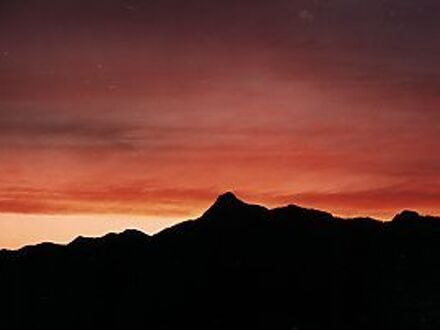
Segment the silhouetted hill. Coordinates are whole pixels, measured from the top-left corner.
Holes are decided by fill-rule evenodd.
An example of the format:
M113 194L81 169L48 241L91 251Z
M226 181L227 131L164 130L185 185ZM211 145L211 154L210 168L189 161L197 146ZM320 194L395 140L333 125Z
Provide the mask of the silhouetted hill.
M385 329L440 329L440 218L419 216L416 212L405 211L386 223L367 218L341 219L322 211L306 209L292 205L272 210L240 201L231 192L222 195L199 219L187 221L152 236L132 230L97 238L79 237L66 246L46 243L13 251L0 251L0 329L10 330L137 329L288 329L307 330L336 329L340 330Z

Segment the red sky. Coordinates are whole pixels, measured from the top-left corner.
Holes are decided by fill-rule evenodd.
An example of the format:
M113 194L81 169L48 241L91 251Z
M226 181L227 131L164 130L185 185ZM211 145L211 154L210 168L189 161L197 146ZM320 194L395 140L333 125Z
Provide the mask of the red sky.
M271 206L293 203L327 210L343 216L368 215L387 219L404 208L415 209L423 213L440 214L440 42L440 5L438 1L364 0L307 1L291 0L254 1L148 0L104 1L6 0L0 3L0 246L11 247L47 240L65 242L79 234L96 235L130 226L153 232L179 220L197 216L222 192L231 189L247 200Z

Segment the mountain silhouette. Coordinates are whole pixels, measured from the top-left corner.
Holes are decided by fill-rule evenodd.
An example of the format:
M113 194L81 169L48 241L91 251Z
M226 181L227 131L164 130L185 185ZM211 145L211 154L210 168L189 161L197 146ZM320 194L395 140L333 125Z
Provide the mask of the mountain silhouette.
M230 192L218 197L214 204L198 219L184 222L151 236L135 230L128 230L120 234L112 233L99 238L79 237L67 245L45 243L12 251L0 251L0 329L10 330L145 329L250 329L291 330L436 329L440 329L440 218L425 216L406 210L387 223L368 218L342 219L322 211L302 208L294 205L272 209L243 202Z

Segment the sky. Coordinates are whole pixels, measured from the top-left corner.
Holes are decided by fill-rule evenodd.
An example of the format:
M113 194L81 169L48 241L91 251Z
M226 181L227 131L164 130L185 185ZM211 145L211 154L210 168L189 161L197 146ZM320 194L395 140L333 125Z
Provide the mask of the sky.
M341 216L372 216L386 220L405 208L440 216L440 2L436 0L225 0L219 1L185 0L1 0L0 5L0 247L14 248L43 241L67 242L78 235L97 235L134 227L152 233L181 220L197 217L224 191L233 191L246 200L271 207L288 204L324 209Z

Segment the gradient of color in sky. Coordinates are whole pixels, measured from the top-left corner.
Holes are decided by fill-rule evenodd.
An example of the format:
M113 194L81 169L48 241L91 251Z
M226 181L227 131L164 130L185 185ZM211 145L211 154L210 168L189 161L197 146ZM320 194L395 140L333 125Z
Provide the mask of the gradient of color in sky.
M404 208L440 215L440 2L436 0L274 0L268 1L122 0L3 0L0 7L0 246L11 247L48 240L65 242L78 235L99 235L111 230L135 227L151 232L180 220L197 216L222 191L233 190L246 199L272 206L291 203L328 210L341 216L368 215L386 219Z

